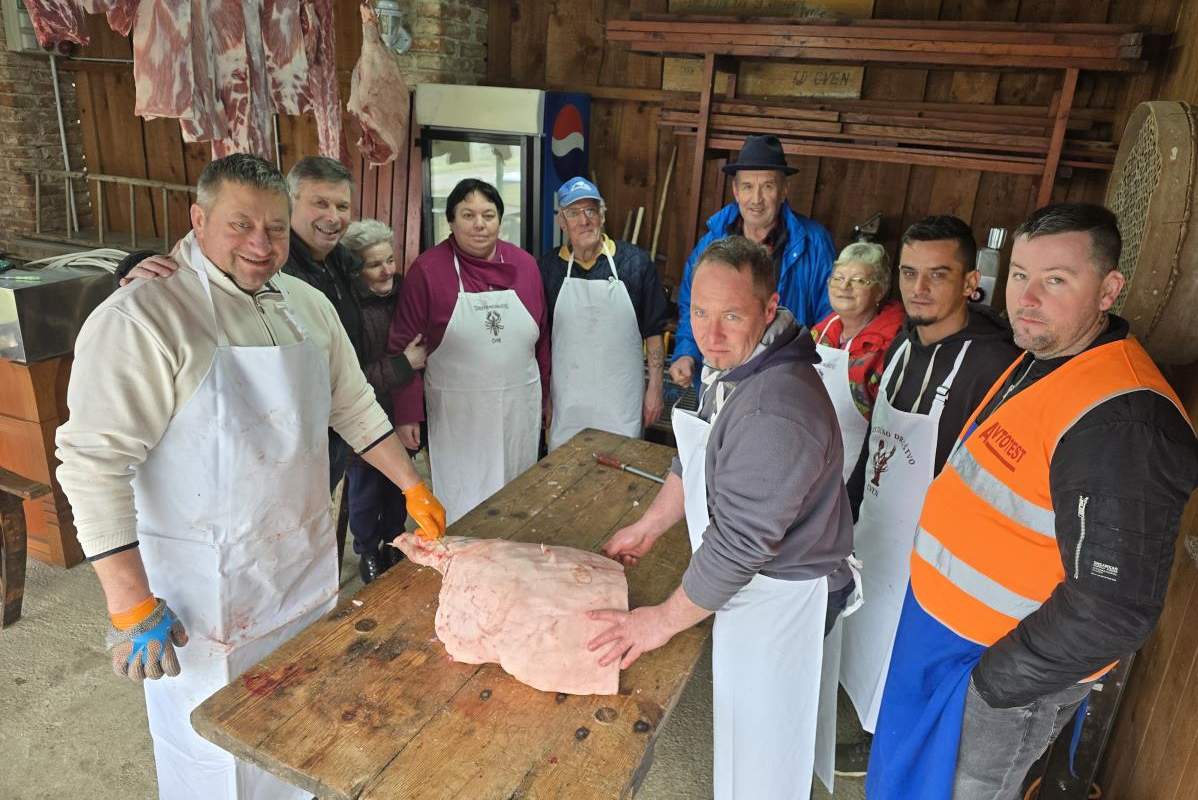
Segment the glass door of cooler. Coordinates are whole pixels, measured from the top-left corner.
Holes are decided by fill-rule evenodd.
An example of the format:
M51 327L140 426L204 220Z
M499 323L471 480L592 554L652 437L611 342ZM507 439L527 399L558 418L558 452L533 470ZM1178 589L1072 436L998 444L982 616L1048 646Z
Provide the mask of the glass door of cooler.
M500 233L501 239L530 251L533 240L533 225L537 212L532 203L534 156L533 137L425 128L421 135L424 169L424 249L443 241L450 233L446 210L448 196L459 181L468 178L480 179L496 186L503 200L504 210Z

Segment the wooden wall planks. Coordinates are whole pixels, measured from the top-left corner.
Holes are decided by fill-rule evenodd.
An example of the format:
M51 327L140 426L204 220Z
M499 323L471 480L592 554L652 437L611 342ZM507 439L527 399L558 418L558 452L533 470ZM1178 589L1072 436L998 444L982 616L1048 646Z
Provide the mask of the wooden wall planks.
M1099 776L1106 797L1163 800L1190 800L1198 783L1198 566L1185 548L1185 537L1198 536L1198 504L1192 500L1181 525L1166 605L1158 627L1134 663L1127 689ZM1198 103L1198 4L1190 3L1146 2L1144 11L1158 24L1177 25L1174 45L1162 71L1152 79L1133 85L1119 99L1120 118L1125 118L1137 101L1152 98ZM1171 370L1168 376L1193 419L1198 419L1198 364ZM1130 13L1125 3L1115 0L1114 5L1124 5L1119 13Z
M809 212L830 228L838 247L848 243L854 225L879 210L884 213L882 239L893 251L904 227L928 213L956 213L970 221L980 239L991 226L1013 227L1031 210L1036 182L1034 178L900 165L884 165L811 158L801 160L802 173L791 180L791 203L799 212ZM660 11L673 4L602 0L571 4L571 15L562 15L561 4L542 0L519 0L509 14L497 13L493 2L489 42L510 44L488 63L488 79L494 83L530 87L583 85L660 88L660 59L636 66L631 59L644 58L595 37L603 21L638 11ZM629 209L646 206L645 229L651 229L661 177L676 138L664 132L655 144L650 133L655 106L631 100L593 99L592 165L609 205L608 229L620 233ZM1140 22L1168 28L1170 7L1176 10L1179 0L1155 0L1139 8L1130 0L879 0L874 3L875 18L901 19ZM1059 74L1030 74L868 67L863 82L863 98L1047 105L1059 87ZM692 166L687 151L694 139L682 136L674 183L664 217L660 250L667 254L661 268L666 283L676 283L693 242L683 242L680 228ZM1130 91L1127 78L1085 74L1077 92L1079 107L1114 108ZM1058 180L1057 199L1102 200L1106 176L1075 172ZM731 197L702 197L701 208L711 213ZM705 174L716 178L716 169L709 164ZM649 157L656 150L655 170Z

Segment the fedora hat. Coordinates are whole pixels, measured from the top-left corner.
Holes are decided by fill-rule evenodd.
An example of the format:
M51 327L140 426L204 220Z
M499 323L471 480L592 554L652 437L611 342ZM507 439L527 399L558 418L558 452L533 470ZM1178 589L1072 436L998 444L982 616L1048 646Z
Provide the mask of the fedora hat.
M726 164L722 169L726 174L733 174L741 170L773 170L780 171L787 175L793 174L799 170L788 165L779 139L772 135L756 135L747 137L735 163Z

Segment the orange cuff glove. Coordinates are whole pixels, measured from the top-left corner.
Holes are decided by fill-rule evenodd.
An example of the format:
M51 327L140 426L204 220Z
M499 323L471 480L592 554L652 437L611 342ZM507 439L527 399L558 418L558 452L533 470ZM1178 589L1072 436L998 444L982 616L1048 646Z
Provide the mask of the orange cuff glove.
M435 540L441 538L444 534L446 526L446 513L444 508L434 495L426 483L422 481L403 491L407 502L407 512L418 526L417 535L426 540Z

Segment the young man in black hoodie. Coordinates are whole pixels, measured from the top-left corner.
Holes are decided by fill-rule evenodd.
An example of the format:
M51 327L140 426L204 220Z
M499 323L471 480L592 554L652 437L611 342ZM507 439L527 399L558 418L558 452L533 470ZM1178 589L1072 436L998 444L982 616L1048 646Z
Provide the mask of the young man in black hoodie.
M855 521L854 552L862 560L864 606L844 621L844 639L840 678L866 731L873 733L908 578L910 553L925 492L933 479L940 472L961 429L995 380L1020 355L1007 324L987 307L967 303L979 280L975 269L976 245L970 226L958 218L944 215L928 217L910 226L903 236L899 268L899 284L908 320L887 351L879 395L870 430L847 488ZM864 775L870 745L868 741L838 747L837 772L843 775Z

